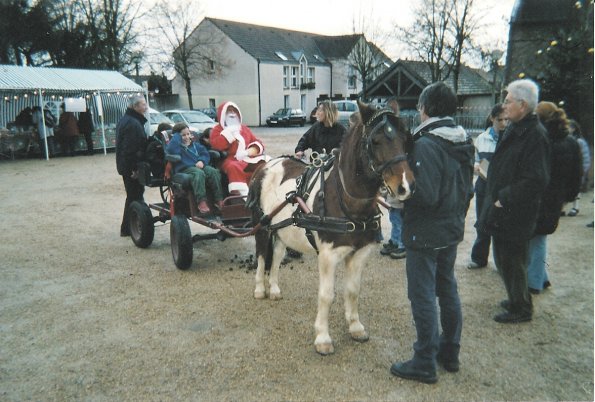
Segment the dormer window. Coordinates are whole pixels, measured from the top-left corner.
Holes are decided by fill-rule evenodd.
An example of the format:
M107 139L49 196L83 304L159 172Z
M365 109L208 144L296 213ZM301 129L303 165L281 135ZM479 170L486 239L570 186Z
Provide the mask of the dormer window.
M288 59L282 52L278 51L275 52L275 53L281 60L285 61L289 60Z

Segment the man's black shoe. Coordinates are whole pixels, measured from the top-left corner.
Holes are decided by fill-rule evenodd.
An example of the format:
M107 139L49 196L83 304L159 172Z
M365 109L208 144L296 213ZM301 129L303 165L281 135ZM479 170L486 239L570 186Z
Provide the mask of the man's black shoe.
M501 323L518 323L530 321L532 320L532 314L523 312L514 312L506 311L493 317L495 321Z
M432 384L436 383L438 380L435 370L429 371L414 368L411 361L404 362L398 362L393 364L390 369L390 372L394 375L401 378L418 381L423 383Z
M454 373L459 371L460 367L460 365L458 359L454 360L448 360L446 359L439 353L436 358L438 363L448 372Z
M500 302L500 306L504 309L508 311L510 311L510 301L508 300L503 300Z

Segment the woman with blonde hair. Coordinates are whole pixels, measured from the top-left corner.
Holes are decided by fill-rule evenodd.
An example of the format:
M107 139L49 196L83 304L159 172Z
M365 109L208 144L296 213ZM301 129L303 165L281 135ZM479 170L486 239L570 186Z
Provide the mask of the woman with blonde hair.
M299 159L303 158L305 150L309 149L320 154L324 153L329 154L335 148L339 148L343 137L346 132L345 127L338 122L338 111L336 105L330 101L324 101L319 104L316 114L317 121L312 126L300 139L295 149L295 157Z

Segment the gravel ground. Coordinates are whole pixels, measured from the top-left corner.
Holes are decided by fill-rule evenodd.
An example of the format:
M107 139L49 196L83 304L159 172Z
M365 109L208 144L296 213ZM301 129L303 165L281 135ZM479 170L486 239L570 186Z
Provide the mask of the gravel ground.
M548 264L553 287L534 298L535 314L533 322L510 326L495 323L492 319L506 293L492 261L487 269L472 271L465 269L474 235L474 210L469 210L465 240L460 244L456 268L464 314L460 373L452 374L438 369L439 382L431 386L394 378L388 371L392 362L411 357L414 331L406 289L404 262L374 254L364 272L359 313L371 339L362 345L351 340L343 317L341 269L337 274L336 300L331 309L330 326L336 353L325 358L315 353L313 344L318 280L315 255L308 255L282 266L280 284L284 299L277 302L253 299L254 272L246 268L254 247L253 238L195 242L193 266L187 271L176 270L171 257L168 224L157 227L153 244L147 249L137 249L129 238L118 237L124 196L122 181L115 171L114 153L103 155L58 158L48 161L32 160L0 161L0 223L0 401L83 400L87 401L252 400L394 401L429 400L593 400L593 230L584 226L593 220L593 192L584 193L579 216L562 218L557 232L549 238ZM271 155L289 154L305 128L254 129L265 142ZM147 202L159 201L157 189L146 189ZM386 213L382 220L385 235L390 231ZM193 234L207 229L191 224Z

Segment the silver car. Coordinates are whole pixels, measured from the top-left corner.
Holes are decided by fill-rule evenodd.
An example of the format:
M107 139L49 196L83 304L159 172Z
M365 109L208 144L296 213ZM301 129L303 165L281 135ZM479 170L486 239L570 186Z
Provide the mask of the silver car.
M212 119L205 114L199 111L189 110L171 110L163 111L162 113L175 123L179 123L181 122L186 123L189 127L191 132L198 134L203 133L205 129L214 127L217 123Z
M353 113L358 111L357 101L345 100L340 100L338 101L332 101L336 106L338 110L339 116L339 122L345 126L346 128L349 127L349 118Z

